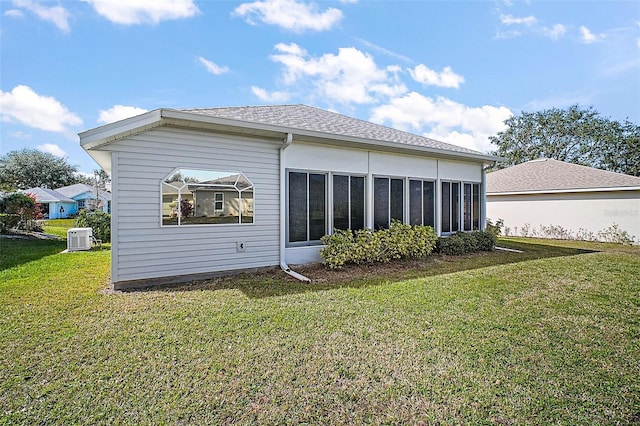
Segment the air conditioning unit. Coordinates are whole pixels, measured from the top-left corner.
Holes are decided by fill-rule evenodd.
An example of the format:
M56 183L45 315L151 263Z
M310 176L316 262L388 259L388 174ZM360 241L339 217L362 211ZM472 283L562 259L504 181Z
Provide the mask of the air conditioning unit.
M69 252L73 251L90 250L92 246L92 228L70 228L67 232L67 249Z

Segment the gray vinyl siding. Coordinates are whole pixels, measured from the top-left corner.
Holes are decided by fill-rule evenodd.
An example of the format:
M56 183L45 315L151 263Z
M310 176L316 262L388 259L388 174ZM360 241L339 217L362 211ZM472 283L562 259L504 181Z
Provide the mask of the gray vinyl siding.
M279 261L279 152L280 144L276 141L252 139L199 131L165 127L160 127L106 146L103 149L112 151L117 169L116 179L112 183L117 215L114 219L112 278L114 282L224 271L277 265ZM176 168L181 168L241 172L254 184L254 224L170 226L161 226L161 181ZM240 241L245 242L245 252L237 252L236 243Z

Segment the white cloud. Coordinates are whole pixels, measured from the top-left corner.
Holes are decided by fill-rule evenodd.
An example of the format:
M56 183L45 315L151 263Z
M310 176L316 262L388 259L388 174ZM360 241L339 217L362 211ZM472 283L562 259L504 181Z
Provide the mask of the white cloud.
M39 151L52 154L52 155L63 158L68 157L67 153L58 146L59 145L53 144L43 144L36 147Z
M339 49L338 54L325 54L320 57L310 57L306 51L296 44L279 44L274 47L281 53L271 56L272 61L283 64L284 84L291 85L296 83L305 84L311 84L313 93L328 100L344 103L371 103L379 96L398 96L407 91L406 86L397 80L396 68L379 69L371 56L352 47Z
M334 8L329 8L320 13L317 3L306 3L295 0L264 0L247 3L243 3L234 10L234 15L243 17L248 24L255 25L257 21L271 25L275 25L288 30L296 32L328 30L341 20L343 16L341 10Z
M637 38L636 40L636 44L639 49L640 47L640 38Z
M586 44L590 44L601 40L604 38L604 34L601 34L597 35L591 32L588 28L584 26L580 26L581 40L582 42Z
M290 99L290 95L288 92L278 91L269 92L262 88L256 86L252 86L251 89L254 94L261 100L267 102L285 102Z
M31 0L14 0L13 2L16 7L25 9L33 13L42 20L53 23L57 28L64 32L70 32L70 27L68 21L70 14L65 8L60 5L50 6L45 6L38 2L35 2ZM14 14L11 16L18 16Z
M148 110L142 108L131 106L115 105L107 110L100 110L99 113L98 123L108 124L138 115L142 114L148 111Z
M4 16L16 18L22 17L25 15L24 14L21 10L17 9L9 9L4 12L3 15Z
M408 63L414 62L412 59L406 56L392 51L381 46L375 44L367 40L355 37L355 39L369 49L383 54L390 57L401 60L405 62L410 62Z
M371 121L383 124L388 123L392 126L399 129L416 132L422 132L425 136L456 145L480 151L487 151L492 149L488 137L504 129L504 121L513 114L508 108L491 106L469 107L443 97L430 98L416 92L412 92L404 96L391 99L388 104L377 107L372 110Z
M506 25L520 25L531 26L537 23L537 19L533 16L530 16L518 18L514 17L511 15L501 14L500 17L501 22Z
M105 18L112 22L125 25L144 24L157 24L162 21L167 20L179 19L191 17L201 12L192 0L84 0L92 5L96 12Z
M31 134L19 130L17 131L13 131L9 132L9 136L13 137L11 138L22 139L29 139L31 138Z
M229 71L229 68L225 66L220 66L211 61L208 60L203 57L198 57L199 62L205 66L208 72L209 72L215 75L220 75L225 73Z
M553 25L553 27L543 27L542 30L543 34L548 37L554 40L556 40L562 37L566 32L566 27L563 25L558 23L558 24Z
M412 69L408 70L413 79L416 81L426 85L433 85L448 88L459 88L460 84L465 81L463 77L453 72L450 66L445 67L440 73L421 64Z
M30 127L53 132L60 132L65 133L69 131L68 126L78 126L82 124L82 120L76 115L72 113L62 104L54 98L40 95L33 91L29 86L23 85L18 85L10 92L4 92L0 90L0 109L3 121L7 122L15 120Z

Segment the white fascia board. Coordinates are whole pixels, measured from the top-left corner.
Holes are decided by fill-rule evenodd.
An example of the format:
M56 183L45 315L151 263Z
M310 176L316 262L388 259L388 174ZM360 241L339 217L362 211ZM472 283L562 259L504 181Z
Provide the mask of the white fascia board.
M446 150L423 146L375 140L307 130L275 125L223 118L176 110L162 109L162 117L224 126L270 132L284 136L289 133L294 134L294 141L298 137L314 139L318 141L335 141L336 146L345 146L345 142L349 144L356 145L361 148L374 147L390 150L401 150L454 159L469 159L489 164L504 161L503 158L481 153L477 154Z
M487 192L487 196L498 196L521 195L546 194L567 193L575 193L598 192L606 192L629 191L633 191L640 190L640 185L635 187L614 187L592 188L568 189L543 190L529 191L522 191L500 192Z
M161 124L161 116L162 109L157 109L143 114L108 124L89 130L79 133L80 143L85 150L89 150L97 147L117 140L132 134L135 134L150 128L156 127Z

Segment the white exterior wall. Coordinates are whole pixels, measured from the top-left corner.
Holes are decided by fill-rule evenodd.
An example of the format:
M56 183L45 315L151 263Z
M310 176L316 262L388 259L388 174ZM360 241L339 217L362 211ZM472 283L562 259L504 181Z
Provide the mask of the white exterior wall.
M572 232L574 236L579 232L581 228L595 234L608 228L616 223L620 229L626 231L635 238L636 242L640 242L640 191L614 191L544 194L510 195L487 195L487 217L493 220L503 219L505 228L509 226L512 235L520 235L524 226L529 226L529 237L534 229L538 230L542 226L560 226Z
M279 261L279 142L229 136L192 130L160 127L104 147L112 152L113 179L112 184L112 280L118 289L118 283L134 280L215 272L277 265ZM255 214L253 224L161 226L161 181L178 168L241 172L254 184ZM237 242L245 242L245 251L238 252Z
M367 227L373 227L373 177L380 176L417 178L436 181L436 230L440 235L440 180L482 183L482 163L436 159L426 156L393 154L393 153L323 146L296 142L286 149L284 153L285 169L321 172L332 172L365 175L367 179L365 195L366 199L366 207ZM285 251L286 262L293 265L317 262L322 260L319 254L320 245L301 247L287 247ZM405 196L405 216L408 212L408 201ZM331 209L331 196L327 207Z

